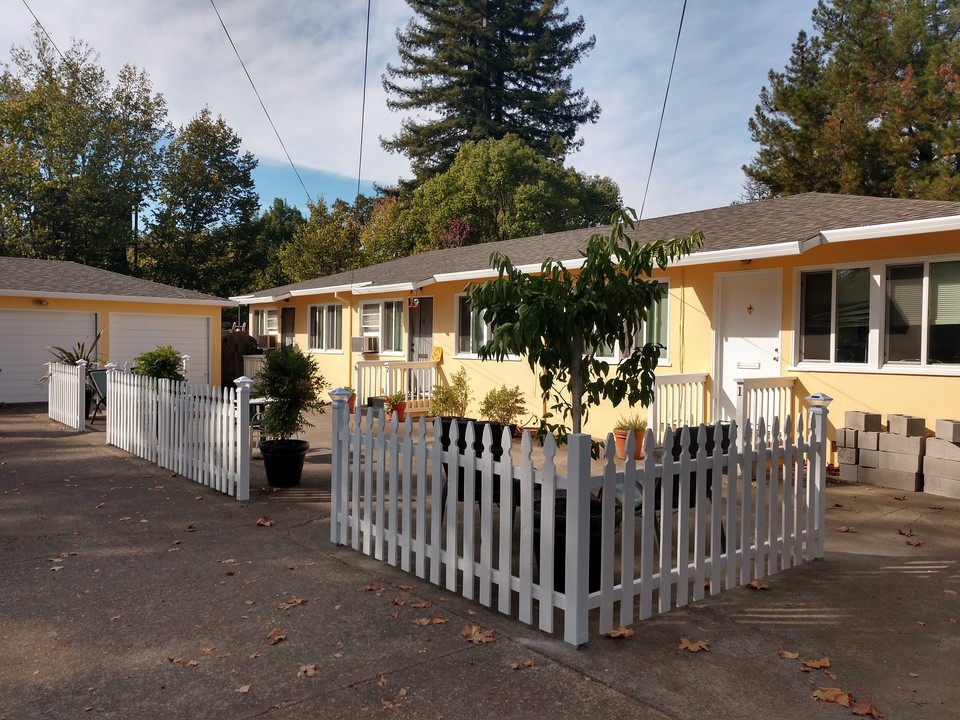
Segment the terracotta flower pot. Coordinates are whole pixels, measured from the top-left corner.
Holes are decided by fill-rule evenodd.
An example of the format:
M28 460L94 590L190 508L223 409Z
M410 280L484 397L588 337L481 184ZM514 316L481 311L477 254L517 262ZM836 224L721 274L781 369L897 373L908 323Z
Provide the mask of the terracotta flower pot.
M640 460L645 457L643 446L645 430L624 430L614 429L614 434L616 446L616 457L621 460L626 460L626 443L628 435L633 432L635 438L635 445L634 460Z

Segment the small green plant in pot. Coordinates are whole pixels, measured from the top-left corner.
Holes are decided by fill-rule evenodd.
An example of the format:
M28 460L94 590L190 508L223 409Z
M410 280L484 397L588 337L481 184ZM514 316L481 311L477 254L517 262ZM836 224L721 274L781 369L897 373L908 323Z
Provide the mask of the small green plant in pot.
M618 459L626 459L626 445L627 437L632 433L635 437L635 443L634 460L644 459L643 441L647 427L647 421L638 411L627 415L621 416L617 421L614 428L614 434L616 445L616 454Z
M388 419L391 412L396 412L397 416L398 422L403 422L405 418L406 400L406 394L402 391L397 391L387 397L384 406Z
M150 351L142 353L135 358L131 372L136 375L183 382L187 379L182 372L183 366L183 359L180 353L171 345L161 345Z
M300 483L304 459L309 446L309 442L292 437L311 425L304 414L311 411L322 411L321 393L328 385L319 373L313 359L294 347L287 346L265 353L263 364L254 379L253 393L268 399L262 418L264 439L259 444L269 485L276 487L291 487Z

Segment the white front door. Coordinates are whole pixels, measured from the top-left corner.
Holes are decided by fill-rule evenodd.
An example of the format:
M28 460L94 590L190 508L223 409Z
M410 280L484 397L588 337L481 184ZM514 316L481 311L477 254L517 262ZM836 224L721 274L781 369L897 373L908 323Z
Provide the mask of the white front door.
M716 400L717 417L726 420L735 419L737 400L737 380L744 378L777 377L781 374L782 275L779 270L721 274L717 276L715 320L717 329L716 366L720 385Z

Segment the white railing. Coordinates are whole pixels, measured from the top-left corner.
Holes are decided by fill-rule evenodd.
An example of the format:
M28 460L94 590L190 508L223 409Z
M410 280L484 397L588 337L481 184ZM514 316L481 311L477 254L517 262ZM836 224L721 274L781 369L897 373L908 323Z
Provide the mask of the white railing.
M237 388L222 388L138 376L130 373L112 371L107 373L107 437L106 442L195 481L243 501L249 500L249 416L250 380L245 377L236 380Z
M647 430L647 458L639 466L630 459L622 469L616 469L612 435L607 441L602 475L593 475L590 460L590 436L572 435L567 456L567 476L557 473L557 449L549 434L542 468L533 468L529 433L521 441L517 458L508 431L502 436L503 460L496 460L490 451L457 453L457 423L450 424L450 451L433 441L425 418L386 425L382 414L369 410L354 416L352 428L345 401L333 402L331 539L551 633L563 609L563 639L576 647L588 641L589 612L598 610L600 634L823 555L826 408L811 408L808 440L774 423L774 437L784 437L769 446L762 441L754 448L748 440L741 451L731 424L728 455L706 455L703 428L696 457L658 459L652 430ZM473 447L474 426L466 426L466 447ZM483 448L491 447L490 427L483 429ZM432 438L443 432L439 418L432 425ZM673 430L665 431L666 447L673 447ZM680 512L659 512L658 508L689 508ZM447 477L452 478L449 494L444 492ZM600 504L592 519L587 508Z
M437 362L425 361L416 362L396 361L361 361L356 363L356 392L358 405L366 405L371 397L384 397L402 391L406 398L406 412L415 414L428 412L433 387L437 380Z
M80 360L74 365L58 362L48 363L48 417L81 432L85 429L87 404L86 395L86 360Z
M794 399L793 389L796 377L780 377L741 379L737 380L738 389L735 420L740 428L744 427L748 421L755 430L754 436L750 440L755 445L758 440L759 418L796 417L799 408ZM768 434L764 439L769 443L772 439L769 433L771 427L767 426ZM748 438L742 437L741 443Z
M692 427L697 426L707 421L706 406L706 382L708 377L707 373L688 373L684 374L656 376L654 400L648 408L648 426L654 433L655 438L661 439L666 428Z

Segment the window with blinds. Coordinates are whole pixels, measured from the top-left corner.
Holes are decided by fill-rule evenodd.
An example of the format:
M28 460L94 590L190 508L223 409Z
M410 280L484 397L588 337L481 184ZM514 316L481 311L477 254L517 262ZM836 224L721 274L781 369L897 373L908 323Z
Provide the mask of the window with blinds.
M886 280L887 296L886 345L885 360L891 363L920 363L922 356L921 349L922 335L923 279L924 269L922 264L888 267Z
M960 364L960 261L930 263L929 284L928 363Z

